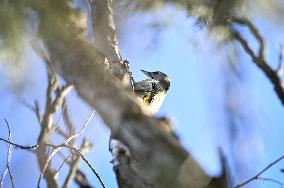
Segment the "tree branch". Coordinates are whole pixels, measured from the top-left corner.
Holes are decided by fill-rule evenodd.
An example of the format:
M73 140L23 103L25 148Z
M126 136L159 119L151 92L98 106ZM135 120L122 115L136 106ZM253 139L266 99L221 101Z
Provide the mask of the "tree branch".
M89 182L86 175L81 170L77 169L75 175L74 180L77 185L81 188L92 188L92 186ZM67 156L66 158L63 153L59 152L59 154L67 164L71 166L72 165L71 161L66 160Z
M38 180L38 187L40 187L40 183L43 176L46 170L47 172L48 168L48 164L49 165L52 158L56 153L62 149L62 147L57 147L59 148L54 149L46 159L46 161L43 166L41 172L40 176ZM68 138L65 141L62 145L66 145L71 141L82 134L85 130L92 117L95 112L94 110L93 110L88 118L84 124L84 125L80 132L74 135L72 135Z
M56 172L56 176L57 176L59 172L67 161L68 161L69 158L72 157L73 153L71 153L66 157L65 157L63 161Z
M89 0L92 16L93 22L94 40L94 44L97 50L99 50L104 53L107 58L110 62L117 61L119 62L122 59L120 55L118 45L118 41L116 36L115 25L113 17L113 12L111 7L112 5L112 0L99 0L101 1L93 0Z
M70 183L72 182L76 175L80 162L80 156L75 156L75 158L71 161L69 173L68 172L67 178L66 178L62 187L65 188L67 188ZM82 144L80 148L80 152L83 154L89 151L91 148L92 147L90 142L86 139L84 139Z
M247 26L258 42L259 44L259 50L258 55L259 59L264 59L265 57L265 50L266 46L265 42L263 38L256 27L254 25L250 20L243 18L238 18L234 17L233 16L232 21L241 25Z
M259 172L257 174L243 182L243 183L238 184L235 188L239 188L244 186L250 183L255 180L259 179L262 174L272 167L279 162L284 159L284 155L274 161L272 162Z
M75 148L71 146L64 144L65 143L58 145L48 144L41 145L37 144L32 146L28 146L17 144L5 139L1 138L0 139L0 140L12 145L18 148L23 149L28 149L26 150L34 149L38 150L37 149L43 146L48 147L50 147L54 149L54 150L58 148L66 148L70 149L82 158L82 159L88 166L92 171L98 179L102 187L105 188L105 186L102 180L102 179L98 173L88 160L86 158L83 154L82 152Z
M252 33L258 41L260 46L260 49L258 55L255 54L251 48L248 43L236 30L232 30L232 37L239 42L245 51L252 59L256 66L258 66L267 77L273 85L276 93L278 97L282 104L283 106L284 104L284 90L282 80L280 76L279 75L279 71L275 70L272 69L266 61L264 55L264 49L265 43L263 38L259 33L256 27L248 20L242 18L242 19L238 18L237 20L236 18L232 20L240 24L245 25L250 28L250 29Z
M71 121L69 114L68 107L65 99L63 102L62 109L63 113L63 117L67 131L69 136L72 135L76 134L75 133L75 129L72 122Z
M44 176L48 185L48 187L52 187L54 188L58 187L57 177L55 176L56 172L50 168L49 163L45 162L49 159L48 155L48 151L45 145L45 144L49 143L51 135L53 131L53 117L57 109L61 106L62 106L63 100L64 98L67 94L72 88L72 86L67 84L61 88L60 88L58 83L54 74L49 73L48 76L48 86L46 94L46 98L45 111L42 118L39 118L43 120L40 122L41 126L41 130L40 134L38 138L38 142L40 147L37 150L37 155L39 167L40 167L41 175L45 175ZM53 92L57 92L54 100L53 101L52 96ZM44 165L47 164L46 166Z
M81 171L82 170L77 169L75 177L75 181L80 188L93 188L89 182L86 175Z
M1 177L0 183L0 187L2 188L3 186L4 180L7 173L9 174L9 177L13 188L14 188L14 183L13 178L10 167L11 159L11 145L9 142L8 146L7 159L6 164L6 168ZM7 126L9 136L8 137L8 141L11 142L11 132L9 124L7 120L5 118L4 120L6 124L6 128Z
M91 9L93 27L94 35L94 47L101 52L106 56L110 70L112 70L116 76L122 80L127 78L128 84L133 79L129 70L128 64L123 61L119 51L118 42L116 34L115 24L113 16L112 4L112 0L89 0L89 2Z

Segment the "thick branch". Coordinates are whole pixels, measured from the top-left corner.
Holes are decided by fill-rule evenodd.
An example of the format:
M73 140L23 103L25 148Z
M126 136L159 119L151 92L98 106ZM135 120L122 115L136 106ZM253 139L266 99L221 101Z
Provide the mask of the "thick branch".
M106 57L108 61L109 68L115 73L115 75L121 79L127 78L129 83L132 78L129 69L128 64L124 63L121 56L119 52L118 42L116 34L115 24L113 16L112 4L112 0L89 0L90 5L91 9L93 26L94 36L94 45L96 49L103 53Z
M94 42L96 49L97 49L104 53L108 60L112 62L115 61L120 61L121 57L119 53L118 43L116 35L114 19L113 18L113 12L111 7L112 1L113 0L90 0L91 10L93 21L94 38Z

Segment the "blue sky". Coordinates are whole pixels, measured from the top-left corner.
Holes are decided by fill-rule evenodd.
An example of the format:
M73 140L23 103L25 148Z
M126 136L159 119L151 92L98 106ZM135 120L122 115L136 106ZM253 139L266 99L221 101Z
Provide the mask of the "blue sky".
M229 157L230 164L238 171L233 173L238 182L253 175L270 162L284 154L283 134L284 130L284 109L274 92L271 84L261 71L252 63L250 59L241 49L237 49L237 64L234 75L229 69L227 56L229 48L216 45L214 39L208 37L206 30L197 27L194 20L187 18L184 12L177 12L168 7L165 11L158 11L151 15L141 14L132 17L125 22L122 28L127 28L127 32L119 35L121 55L130 62L131 69L136 80L146 79L139 69L152 70L159 70L168 74L171 79L171 88L162 107L157 115L168 115L172 120L182 143L209 174L214 175L220 173L219 161L216 149L221 146ZM0 119L6 118L9 122L13 133L13 142L31 145L35 143L39 132L39 126L33 113L22 105L21 101L25 100L32 103L34 99L39 100L43 108L46 85L46 75L43 64L34 54L27 50L26 54L28 75L24 77L29 81L22 93L9 86L8 78L4 73L4 66L0 67ZM97 114L86 132L87 137L91 139L95 148L86 155L99 172L108 187L117 187L115 177L110 163L111 157L108 151L109 130L103 123ZM14 149L12 160L12 171L15 177L16 187L35 187L39 173L36 160L32 153ZM261 32L269 42L268 60L275 66L278 56L279 39L283 38L283 26L265 20L257 19L255 21ZM76 95L74 90L68 97L72 120L78 129L82 126L91 111ZM228 123L226 98L229 94L237 103L237 115L233 117L235 140L232 145L231 138L228 133L232 125ZM284 163L280 164L267 172L264 177L272 177L279 180L284 180L284 175L279 172ZM4 168L5 152L7 148L6 144L0 143L0 173ZM99 184L91 172L86 166L81 165L95 187ZM247 187L274 187L274 185L264 182L256 182ZM242 34L246 36L255 49L256 44L246 30L239 28ZM0 136L4 138L7 134L3 125ZM62 174L66 174L68 168L62 168ZM162 29L156 28L158 22ZM9 180L4 182L9 187ZM233 159L237 156L237 162ZM58 160L55 165L59 166Z

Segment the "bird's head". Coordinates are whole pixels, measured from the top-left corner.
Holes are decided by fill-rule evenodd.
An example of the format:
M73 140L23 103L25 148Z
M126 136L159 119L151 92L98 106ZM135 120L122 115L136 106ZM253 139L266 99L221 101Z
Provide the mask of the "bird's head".
M151 79L158 81L165 90L168 90L170 85L170 78L165 73L158 71L153 72L149 72L144 70L141 70L145 75Z

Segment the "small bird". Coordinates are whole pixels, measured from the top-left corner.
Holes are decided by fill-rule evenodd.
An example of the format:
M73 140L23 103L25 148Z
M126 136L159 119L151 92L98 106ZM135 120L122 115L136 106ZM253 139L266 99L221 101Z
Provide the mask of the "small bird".
M143 102L149 106L149 110L151 114L155 114L158 111L162 104L165 97L170 86L170 79L165 73L158 71L153 72L149 72L144 70L140 70L150 79L143 80L138 82L134 82L134 91L138 98L142 99Z

